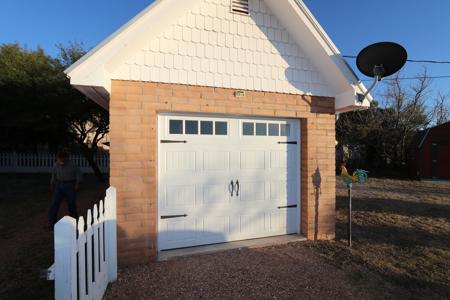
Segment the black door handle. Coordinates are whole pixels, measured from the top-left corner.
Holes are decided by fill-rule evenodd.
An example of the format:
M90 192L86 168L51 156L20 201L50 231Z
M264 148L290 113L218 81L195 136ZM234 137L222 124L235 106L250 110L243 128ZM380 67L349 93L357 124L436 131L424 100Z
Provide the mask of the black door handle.
M239 196L240 185L238 180L236 180L236 184L237 188L236 192L236 196Z
M231 187L231 196L233 196L234 188L234 183L232 179L229 186L229 191L230 189L230 185Z

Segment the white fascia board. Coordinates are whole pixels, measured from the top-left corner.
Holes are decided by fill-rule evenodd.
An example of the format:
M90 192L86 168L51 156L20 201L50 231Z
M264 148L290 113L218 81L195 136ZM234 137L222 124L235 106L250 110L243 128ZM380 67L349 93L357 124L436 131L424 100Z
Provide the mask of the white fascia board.
M283 25L291 34L298 44L308 56L321 73L333 91L336 99L335 107L336 111L362 109L369 106L369 100L362 103L357 102L357 94L363 94L366 89L351 68L345 61L337 48L302 1L298 0L288 0L284 1L274 0L265 0L270 9L276 14ZM367 99L372 100L369 94Z

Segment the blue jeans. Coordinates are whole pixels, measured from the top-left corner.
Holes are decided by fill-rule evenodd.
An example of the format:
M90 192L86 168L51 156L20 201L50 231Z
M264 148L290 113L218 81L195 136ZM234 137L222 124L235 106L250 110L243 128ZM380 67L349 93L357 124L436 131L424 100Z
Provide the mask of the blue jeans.
M64 198L67 204L70 216L78 220L78 215L76 205L76 200L75 181L73 182L57 182L54 190L52 199L52 203L48 212L48 220L52 228L56 224L57 220L58 210Z

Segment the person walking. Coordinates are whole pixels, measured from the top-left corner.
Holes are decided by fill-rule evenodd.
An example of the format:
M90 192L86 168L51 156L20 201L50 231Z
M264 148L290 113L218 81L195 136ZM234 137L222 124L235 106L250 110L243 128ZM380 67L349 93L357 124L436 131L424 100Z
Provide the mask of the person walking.
M61 151L57 153L55 165L54 165L50 182L50 188L53 193L52 202L48 212L48 220L52 230L57 221L57 216L61 202L65 199L67 204L70 216L78 220L78 216L76 204L76 194L82 179L82 174L77 165L70 161L68 152L64 151Z

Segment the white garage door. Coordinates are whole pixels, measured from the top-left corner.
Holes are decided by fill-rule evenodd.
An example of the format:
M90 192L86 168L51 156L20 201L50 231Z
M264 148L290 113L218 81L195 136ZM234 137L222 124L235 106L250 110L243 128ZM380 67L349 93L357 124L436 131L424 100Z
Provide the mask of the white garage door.
M300 133L298 120L261 119L183 115L159 115L158 184L158 248L161 250L287 234L298 232L300 211L299 206Z

